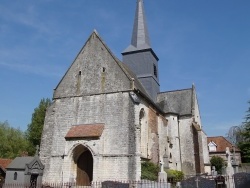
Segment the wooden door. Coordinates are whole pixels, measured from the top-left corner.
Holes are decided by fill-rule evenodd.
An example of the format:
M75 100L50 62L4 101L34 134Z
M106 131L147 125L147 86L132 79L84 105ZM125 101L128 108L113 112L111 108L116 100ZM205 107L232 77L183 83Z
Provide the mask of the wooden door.
M93 158L91 153L88 149L87 151L83 152L79 157L77 161L77 175L76 179L77 185L83 186L87 186L91 185L91 183L93 176Z

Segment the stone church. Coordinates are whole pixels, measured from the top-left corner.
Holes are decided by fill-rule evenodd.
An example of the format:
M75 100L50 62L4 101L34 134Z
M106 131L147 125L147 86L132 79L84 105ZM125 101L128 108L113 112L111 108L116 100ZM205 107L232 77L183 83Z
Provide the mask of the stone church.
M47 109L41 143L40 158L45 166L43 178L43 182L75 182L79 185L88 185L92 182L111 180L141 180L141 163L146 160L158 164L163 161L165 167L182 171L186 174L202 174L210 170L206 135L202 129L201 121L196 92L194 85L189 88L172 91L160 92L160 84L158 72L158 58L151 46L144 13L143 0L137 0L137 5L131 43L122 53L122 61L115 57L96 31L92 33L59 83L54 91L52 105Z

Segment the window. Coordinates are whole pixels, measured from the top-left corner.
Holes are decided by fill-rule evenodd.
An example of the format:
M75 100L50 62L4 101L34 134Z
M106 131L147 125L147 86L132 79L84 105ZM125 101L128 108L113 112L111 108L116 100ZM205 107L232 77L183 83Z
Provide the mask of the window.
M14 175L14 180L17 180L17 172L15 172Z
M156 78L157 76L157 68L155 64L153 66L154 70L154 74Z
M208 145L208 148L209 152L215 152L217 148L217 144L216 146L215 142L211 141Z

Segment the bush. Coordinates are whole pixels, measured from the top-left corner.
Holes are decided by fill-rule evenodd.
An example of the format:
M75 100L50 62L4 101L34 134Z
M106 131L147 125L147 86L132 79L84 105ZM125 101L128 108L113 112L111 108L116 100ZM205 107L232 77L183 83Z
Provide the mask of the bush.
M166 170L168 177L168 178L172 178L174 182L179 182L183 180L184 178L184 173L181 171L169 169Z
M145 179L153 181L156 181L158 178L159 167L155 164L151 162L142 162L141 167L141 179Z
M222 174L222 169L225 165L225 163L223 159L224 158L222 158L218 156L213 156L210 160L211 166L215 166L215 168L218 173L218 174Z

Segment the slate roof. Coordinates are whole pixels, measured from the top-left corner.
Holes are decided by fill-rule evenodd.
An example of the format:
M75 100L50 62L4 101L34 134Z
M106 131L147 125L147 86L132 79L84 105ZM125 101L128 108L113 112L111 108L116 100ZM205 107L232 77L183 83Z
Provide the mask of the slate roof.
M87 124L83 125L76 125L72 126L68 132L65 137L65 139L76 138L81 138L96 137L100 137L104 129L104 124Z
M165 92L159 93L157 97L157 103L162 110L166 113L176 113L180 115L191 115L192 113L192 100L193 92L192 88L190 88L188 89L178 90Z
M27 164L28 164L35 158L33 157L16 157L7 167L6 169L17 169L24 170L26 165Z
M218 136L214 137L207 137L207 144L211 143L209 142L214 142L217 146L216 151L213 152L222 152L224 153L226 151L226 147L230 147L229 148L231 151L232 147L233 144L228 141L225 137L221 136ZM236 151L240 152L240 149L236 147L235 150ZM210 151L212 152L214 151Z
M12 159L6 159L0 158L0 168L5 171L6 171L6 167L12 162Z
M138 0L137 3L136 12L135 16L133 29L132 36L131 45L126 49L125 49L123 53L140 50L146 49L150 49L151 48L150 43L150 41L147 27L146 18L144 11L144 7L143 2L142 0Z

